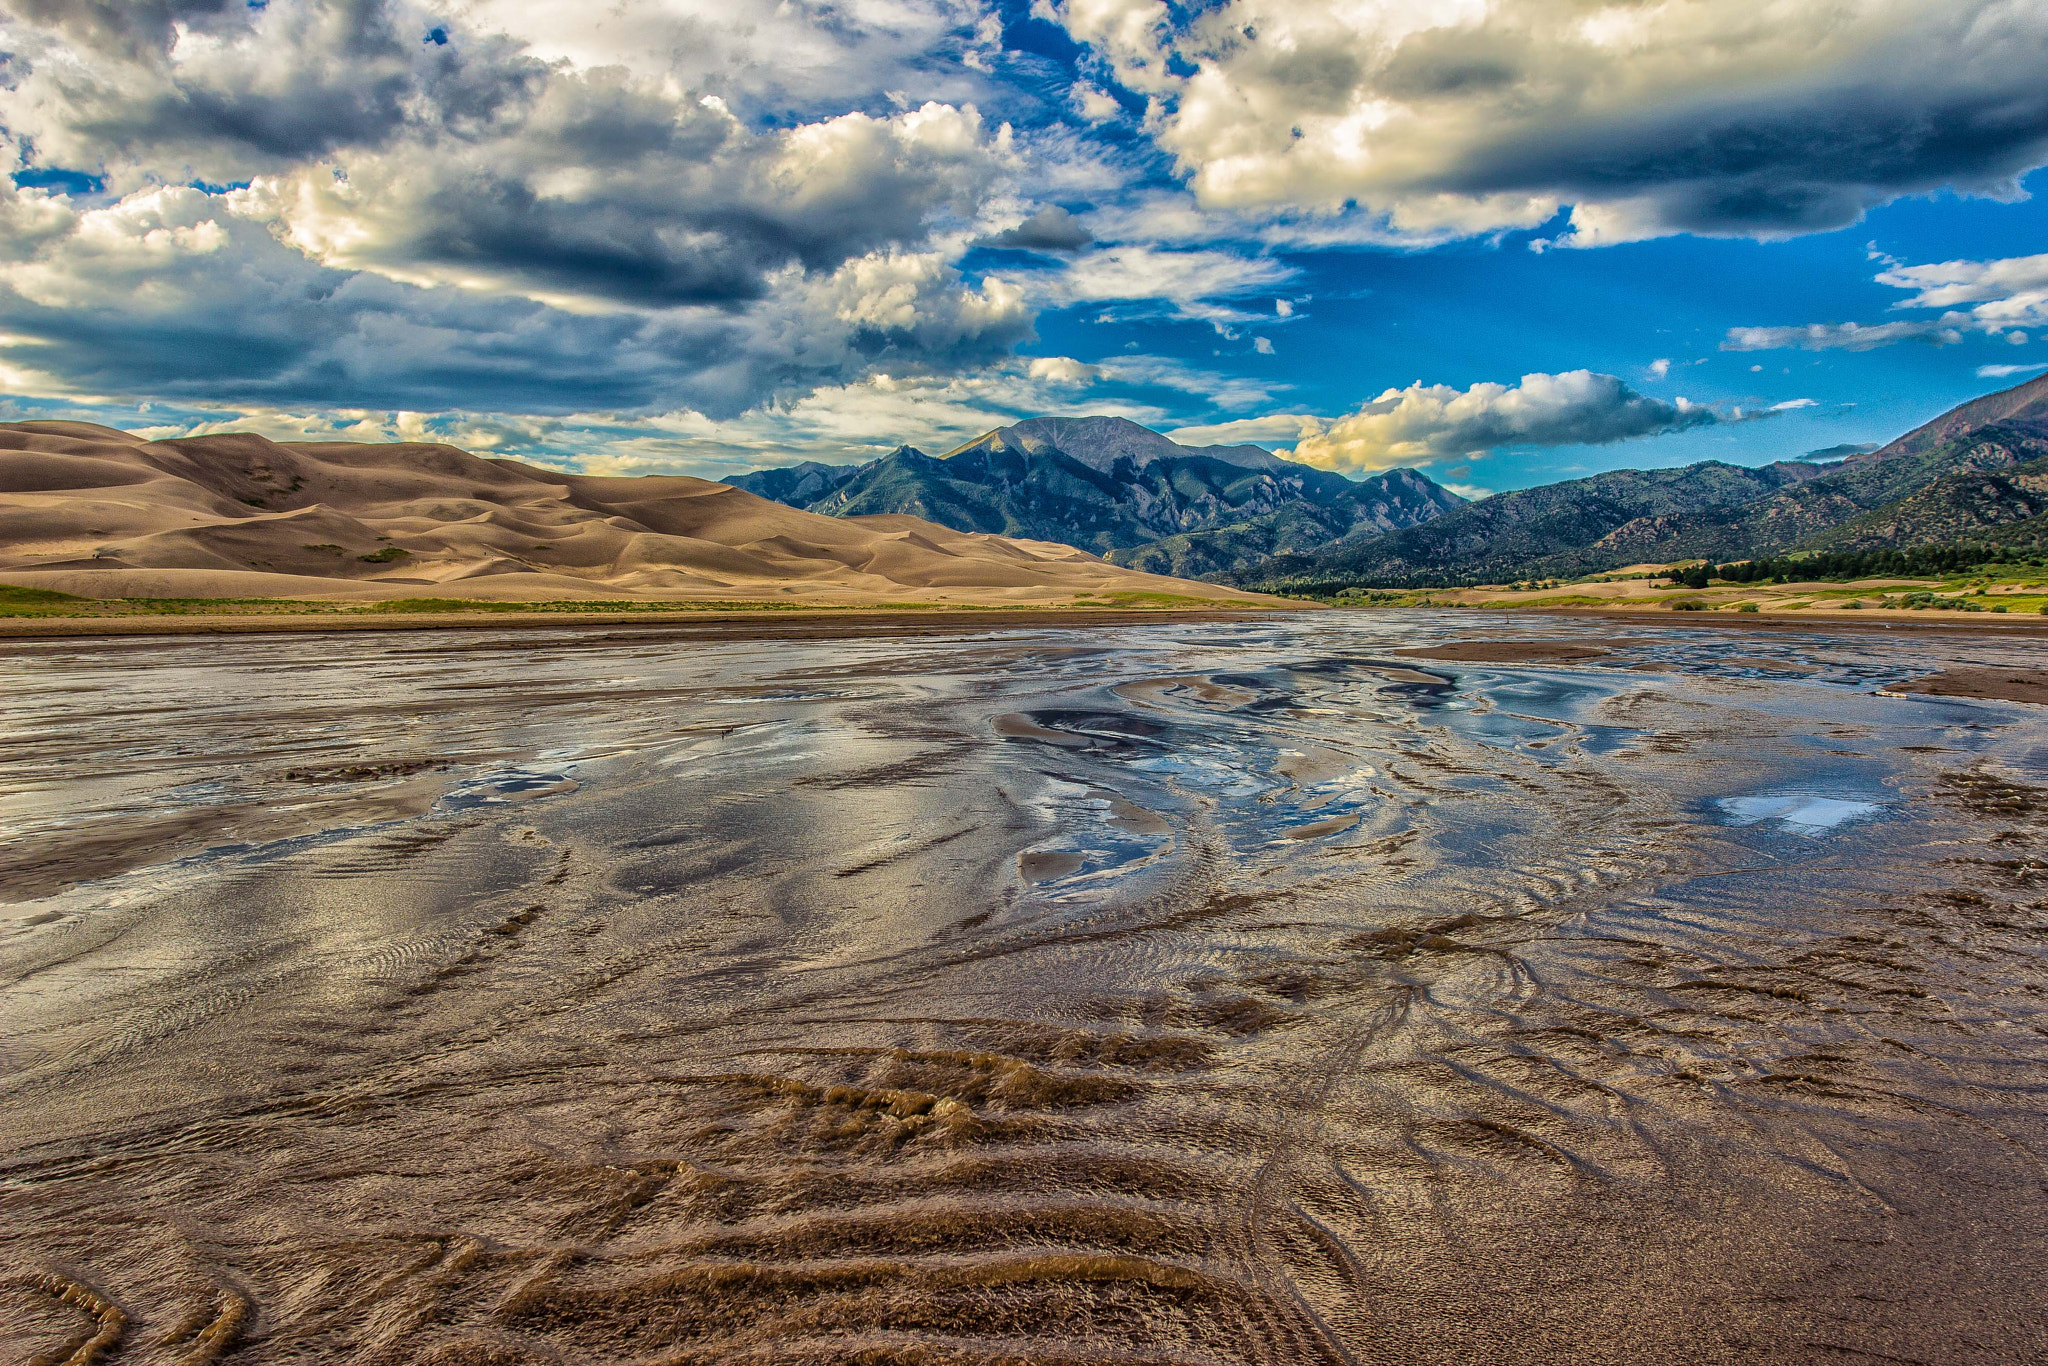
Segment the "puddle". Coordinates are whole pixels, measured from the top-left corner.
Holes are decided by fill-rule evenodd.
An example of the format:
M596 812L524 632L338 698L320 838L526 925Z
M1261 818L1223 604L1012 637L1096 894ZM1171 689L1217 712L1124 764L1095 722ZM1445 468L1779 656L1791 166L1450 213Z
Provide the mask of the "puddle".
M1716 804L1730 825L1749 826L1775 822L1784 832L1812 837L1824 835L1849 824L1872 818L1884 809L1882 803L1798 793L1779 793L1717 799Z
M433 814L442 815L473 810L480 807L512 804L575 791L580 785L564 770L549 770L526 768L512 768L494 771L452 786L435 805Z

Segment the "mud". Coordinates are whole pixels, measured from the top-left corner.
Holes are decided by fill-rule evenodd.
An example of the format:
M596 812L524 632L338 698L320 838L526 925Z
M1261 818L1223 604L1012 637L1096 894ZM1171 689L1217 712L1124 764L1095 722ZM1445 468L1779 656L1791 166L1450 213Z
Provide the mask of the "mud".
M2019 668L1950 668L1906 685L1905 691L1944 696L1991 699L2048 705L2048 658Z
M1571 663L1601 658L1610 654L1609 642L1542 640L1459 640L1438 645L1400 650L1395 653L1418 657L1476 663Z
M14 643L0 655L0 1340L18 1361L194 1363L1178 1362L2032 1362L2048 1347L2048 711L2019 702L1904 693L1930 671L2038 672L2041 643L1972 635L1650 629L1621 642L1560 622L1549 661L1445 655L1474 644L1471 618L1412 612L851 639L713 640L554 632Z

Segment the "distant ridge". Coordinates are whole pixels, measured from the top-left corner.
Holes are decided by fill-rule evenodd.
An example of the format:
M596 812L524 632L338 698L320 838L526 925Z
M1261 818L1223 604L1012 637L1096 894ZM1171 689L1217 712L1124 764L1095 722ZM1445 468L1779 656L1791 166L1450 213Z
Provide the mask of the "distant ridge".
M1866 455L1850 456L1850 463L1872 463L1900 455L1919 454L1993 424L2004 426L2024 435L2048 439L2048 373L2013 387L1983 396L1959 406Z
M807 465L751 472L729 480L737 487L831 517L908 513L953 528L1065 543L1155 572L1186 576L1215 574L1254 565L1277 553L1310 551L1346 536L1415 526L1464 505L1465 500L1410 469L1358 481L1289 461L1253 445L1186 447L1133 421L1100 417L1033 419L989 432L936 458L907 445L862 466Z
M1086 417L1082 418L1036 418L986 433L944 454L949 459L973 450L996 447L1035 455L1056 452L1103 473L1111 473L1119 461L1129 460L1137 470L1158 461L1206 458L1245 468L1270 471L1302 468L1254 445L1186 447L1137 423L1118 417Z

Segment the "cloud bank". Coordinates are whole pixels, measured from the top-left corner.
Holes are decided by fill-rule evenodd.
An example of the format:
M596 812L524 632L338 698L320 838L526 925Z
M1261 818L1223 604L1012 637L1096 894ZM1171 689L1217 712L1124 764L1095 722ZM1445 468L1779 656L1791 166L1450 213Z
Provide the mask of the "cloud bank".
M1529 373L1514 386L1482 382L1462 391L1447 385L1413 384L1404 389L1390 389L1355 412L1328 422L1305 418L1303 434L1291 453L1294 459L1326 469L1361 472L1480 456L1505 446L1598 445L1710 425L1726 420L1713 409L1680 399L1670 402L1641 395L1616 376L1580 370L1557 374Z
M1144 410L1226 432L1289 388L1258 356L1295 355L1318 266L1296 253L1385 241L1414 243L1544 226L1558 245L1590 246L1680 231L1774 236L1839 225L1886 198L1940 186L2001 195L2048 154L2048 7L2033 0L1658 0L1435 0L1337 5L1325 0L1034 0L1034 12L1078 40L1078 57L1017 39L1022 5L1004 0L275 0L0 0L0 173L0 240L0 376L16 396L82 404L144 400L270 414L498 414L511 430L585 431L610 444L617 424L662 419L661 441L743 420L829 443L841 432L817 404L876 416L875 395L940 394L978 414L1000 393L1032 410ZM1262 440L1294 440L1337 467L1361 469L1512 444L1599 442L1719 420L1709 408L1592 391L1613 378L1537 375L1496 394L1411 385L1336 421L1285 414L1252 420ZM1729 348L1873 346L2048 325L2044 257L1884 266L1913 318L1737 330ZM1016 358L1047 312L1046 337L1076 357ZM801 429L770 421L809 403L815 420Z
M1924 341L1942 345L1959 344L1968 333L2001 337L2010 344L2025 345L2032 339L2024 328L2048 327L2048 254L1982 261L1958 260L1917 266L1891 261L1874 278L1878 283L1914 293L1893 306L1899 310L1944 310L1939 316L1872 324L1845 323L1732 328L1721 347L1728 351L1785 349L1866 351L1907 341Z
M1653 5L1597 0L1422 0L1401 4L1331 4L1326 0L1242 0L1175 8L1154 0L1041 0L1075 40L1089 44L1118 83L1148 99L1147 127L1186 172L1203 205L1221 209L1366 210L1394 237L1430 239L1540 226L1571 205L1564 245L1590 246L1679 232L1770 237L1840 227L1888 199L1943 187L2013 196L2018 176L2048 159L2048 6L2012 0L1833 0L1667 0Z
M29 158L101 177L108 195L80 200L42 190L0 187L0 357L19 391L237 403L644 413L687 407L715 417L877 373L958 372L997 362L1031 334L1032 308L1016 285L964 275L955 262L974 223L1001 202L1018 160L1007 127L987 125L969 102L745 119L711 86L754 99L787 93L764 74L784 53L745 45L778 35L815 68L834 50L848 59L836 79L806 93L829 110L951 41L962 54L984 39L955 6L907 1L864 16L814 15L799 36L789 7L744 2L732 9L637 6L580 29L562 5L472 4L455 19L405 0L281 0L266 6L175 0L130 4L0 0L0 46L13 51L0 93L0 171ZM665 34L667 57L583 67L571 56L611 57ZM725 54L708 66L692 44Z
M973 287L935 253L885 252L858 256L825 273L790 265L765 274L749 308L563 309L514 293L424 287L377 272L337 270L286 243L264 221L238 212L235 199L183 186L138 192L95 210L34 191L0 190L0 370L15 393L153 397L179 401L555 413L590 411L652 412L687 406L714 416L732 416L772 396L885 372L914 373L998 360L1030 333L1030 315L1018 290L995 279Z

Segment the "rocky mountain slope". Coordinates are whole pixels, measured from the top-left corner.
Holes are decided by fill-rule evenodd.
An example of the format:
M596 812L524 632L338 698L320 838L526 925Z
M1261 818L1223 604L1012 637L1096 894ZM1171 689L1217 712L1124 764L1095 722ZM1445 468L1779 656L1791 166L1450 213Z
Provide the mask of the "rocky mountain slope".
M1852 456L1847 464L1877 463L1898 455L1923 453L1989 427L2001 426L2028 438L2048 439L2048 373L2028 381L1962 404L1873 452Z
M1283 555L1220 577L1242 584L1329 583L1392 586L1479 583L1582 574L1639 563L1704 558L1723 561L1821 548L1873 549L1984 537L2039 516L2048 505L2048 487L2039 462L2048 457L2048 376L1965 404L1872 453L1855 453L1835 464L1788 462L1753 470L1709 462L1673 470L1626 471L1496 495L1419 526L1390 533L1356 535L1306 555Z
M1383 585L1496 582L1533 575L1572 574L1643 561L1660 547L1689 537L1695 526L1724 519L1760 499L1819 475L1824 467L1791 462L1755 469L1706 462L1678 469L1614 471L1584 479L1495 495L1418 526L1386 535L1354 537L1309 556L1279 557L1238 576L1268 579L1342 578Z
M1123 569L1065 545L961 532L903 516L838 518L801 512L729 486L686 477L599 478L491 459L441 445L279 444L249 433L159 441L85 423L0 423L0 581L95 596L396 598L433 595L518 600L618 597L866 602L1042 603L1123 592L1243 596Z
M1924 484L1908 494L1810 540L1815 549L1871 550L1930 543L1981 541L2033 544L2042 537L2041 521L2048 516L2048 441L2015 439L2003 432L1992 432L1971 440L1973 462Z
M1281 459L1256 446L1184 447L1133 422L1099 418L1035 419L986 434L939 458L906 446L862 467L809 465L738 475L733 485L831 517L906 513L958 529L1064 542L1103 554L1114 561L1177 575L1209 574L1249 566L1275 554L1307 552L1345 536L1410 527L1464 505L1464 500L1412 470L1356 481Z

